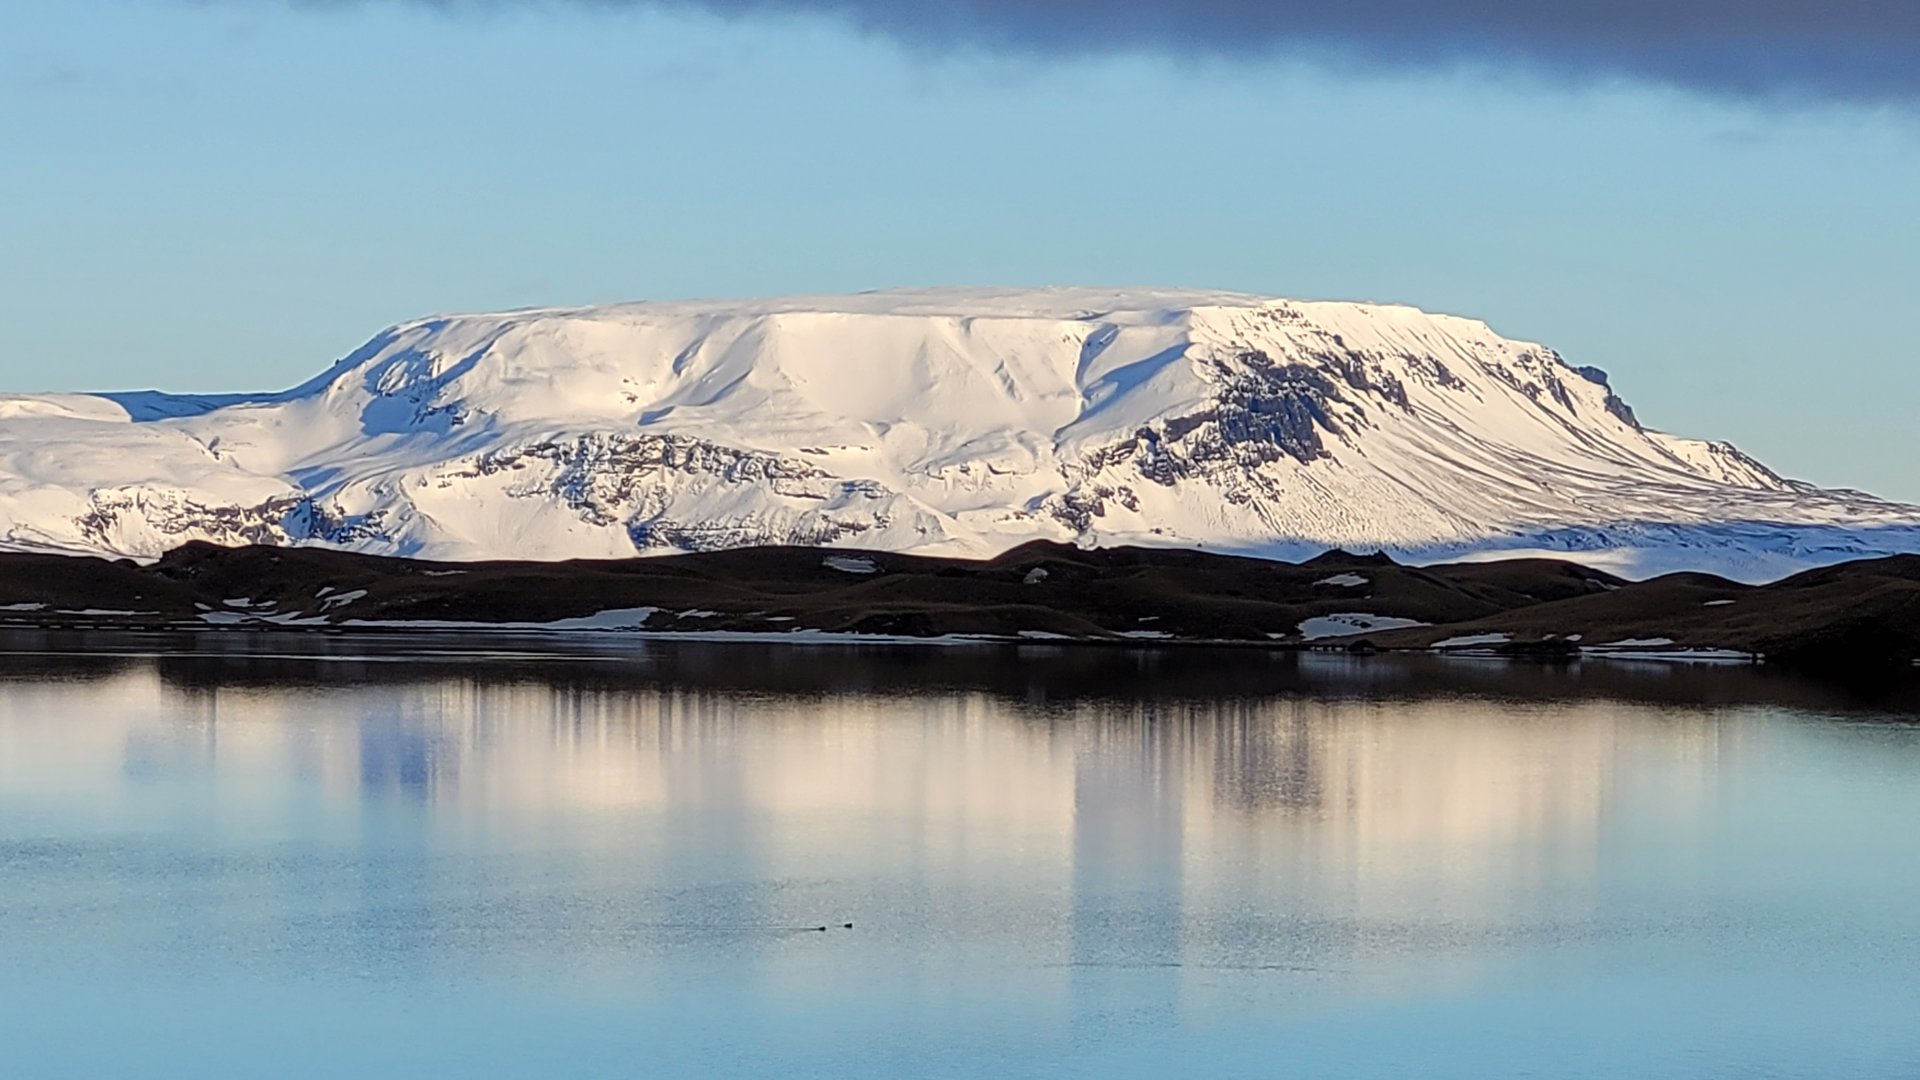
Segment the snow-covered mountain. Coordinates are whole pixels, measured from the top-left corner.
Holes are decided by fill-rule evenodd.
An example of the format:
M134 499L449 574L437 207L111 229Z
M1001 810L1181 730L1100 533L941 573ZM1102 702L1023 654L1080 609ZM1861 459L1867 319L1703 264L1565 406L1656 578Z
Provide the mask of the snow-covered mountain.
M1545 346L1504 339L1480 322L1394 306L1287 301L1218 293L1064 290L907 290L842 297L723 303L652 303L434 318L392 327L312 381L278 395L202 397L147 393L0 397L0 547L152 557L187 540L313 544L446 559L599 557L761 543L820 544L987 555L1030 539L1193 546L1292 557L1337 545L1423 559L1550 551L1636 575L1690 567L1758 580L1817 563L1920 548L1920 509L1785 480L1731 446L1645 430L1596 369L1571 367Z

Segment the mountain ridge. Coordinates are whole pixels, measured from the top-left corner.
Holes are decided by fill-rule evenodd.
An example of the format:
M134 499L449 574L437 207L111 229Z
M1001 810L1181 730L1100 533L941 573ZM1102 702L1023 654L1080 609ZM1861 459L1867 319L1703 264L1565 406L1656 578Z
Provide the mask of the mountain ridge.
M748 301L673 301L434 317L395 324L305 383L274 395L175 395L156 392L0 396L0 547L153 558L186 540L313 545L438 559L596 557L767 544L818 544L984 557L1036 538L1092 545L1139 543L1298 558L1332 547L1388 551L1414 561L1541 553L1580 559L1632 576L1694 568L1757 581L1825 563L1920 549L1920 508L1785 479L1730 445L1645 429L1598 368L1576 368L1544 345L1502 338L1481 321L1394 305L1289 300L1197 291L945 289Z

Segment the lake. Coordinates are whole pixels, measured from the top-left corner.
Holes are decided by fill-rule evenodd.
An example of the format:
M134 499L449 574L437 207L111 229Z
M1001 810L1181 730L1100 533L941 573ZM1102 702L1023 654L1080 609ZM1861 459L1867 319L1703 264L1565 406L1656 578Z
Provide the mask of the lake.
M829 1077L1915 1077L1920 1061L1920 716L1909 687L1834 689L1754 669L1624 663L1568 665L1192 649L819 647L253 634L161 636L14 634L0 638L0 1072L10 1077L654 1077L735 1075Z

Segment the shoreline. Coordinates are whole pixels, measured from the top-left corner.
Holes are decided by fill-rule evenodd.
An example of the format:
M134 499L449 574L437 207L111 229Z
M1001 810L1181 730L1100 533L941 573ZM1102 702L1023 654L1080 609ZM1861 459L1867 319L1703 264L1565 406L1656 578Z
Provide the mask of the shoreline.
M1091 648L1127 650L1200 649L1345 656L1361 659L1371 656L1420 656L1464 660L1500 660L1552 665L1596 661L1763 666L1768 660L1761 654L1714 648L1633 650L1596 646L1553 655L1475 647L1462 648L1406 647L1357 649L1336 639L1299 642L1169 637L1146 638L948 634L930 636L871 634L800 629L788 631L650 630L639 628L549 628L534 624L439 623L435 624L268 622L134 624L70 623L31 623L0 620L0 632L107 634L250 636L276 634L338 638L361 636L389 641L430 640L438 634L467 640L560 641L579 639L600 642L619 642L778 645L811 648L864 647L935 648Z

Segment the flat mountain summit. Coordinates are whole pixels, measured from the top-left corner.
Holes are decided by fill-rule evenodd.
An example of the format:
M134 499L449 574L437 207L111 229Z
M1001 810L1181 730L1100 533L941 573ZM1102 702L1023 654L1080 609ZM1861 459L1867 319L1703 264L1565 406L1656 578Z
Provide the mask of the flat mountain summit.
M266 395L74 394L0 397L0 548L152 558L184 543L311 545L442 560L599 558L760 545L817 545L984 558L1036 539L1090 546L1143 544L1295 559L1334 547L1425 561L1527 554L1563 555L1633 577L1686 568L1756 581L1843 560L1920 550L1920 508L1786 480L1730 445L1646 429L1597 369L1573 367L1547 346L1503 338L1481 322L1396 306L1170 291L951 289L744 302L665 302L428 318L390 328L301 387Z

